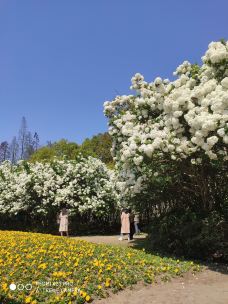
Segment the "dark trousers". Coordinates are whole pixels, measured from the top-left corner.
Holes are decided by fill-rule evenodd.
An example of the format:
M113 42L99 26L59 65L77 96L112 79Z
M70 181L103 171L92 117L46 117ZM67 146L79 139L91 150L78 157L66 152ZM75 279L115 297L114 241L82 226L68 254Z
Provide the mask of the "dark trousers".
M134 239L133 238L133 236L135 232L134 222L132 223L130 223L130 240Z

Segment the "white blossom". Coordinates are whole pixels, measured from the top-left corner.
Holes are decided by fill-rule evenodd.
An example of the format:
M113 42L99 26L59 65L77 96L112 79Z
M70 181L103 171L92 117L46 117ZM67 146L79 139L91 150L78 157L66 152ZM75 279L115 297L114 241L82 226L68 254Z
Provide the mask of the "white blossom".
M66 161L56 160L52 163L26 163L22 162L17 165L13 166L9 162L5 162L0 165L0 213L16 214L22 210L27 210L31 214L45 214L58 207L63 203L67 205L74 212L84 212L91 209L95 214L99 214L105 212L119 203L119 198L116 186L116 176L114 172L108 169L100 160L90 157L86 158L81 158L76 161Z
M137 73L132 79L132 89L136 90L136 96L130 95L119 96L104 105L104 113L110 119L111 135L113 139L112 153L119 168L124 172L123 180L131 183L133 187L125 191L138 191L143 184L138 178L147 167L148 159L153 159L158 153L162 153L173 160L191 158L195 164L201 164L203 156L211 160L219 159L227 162L228 126L228 42L211 42L203 58L203 66L197 66L185 61L176 69L175 74L178 78L170 82L159 77L152 82L146 82L141 74ZM134 179L130 177L132 172L137 172Z

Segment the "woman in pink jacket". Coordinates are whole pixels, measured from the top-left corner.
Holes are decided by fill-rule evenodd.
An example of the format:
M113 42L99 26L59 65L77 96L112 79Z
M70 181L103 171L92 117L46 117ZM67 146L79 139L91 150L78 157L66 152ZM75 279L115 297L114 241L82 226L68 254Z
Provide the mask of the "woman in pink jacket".
M128 241L130 241L130 214L128 210L129 209L123 209L121 213L121 235L119 239L121 242L123 239L124 234L127 234L128 236Z

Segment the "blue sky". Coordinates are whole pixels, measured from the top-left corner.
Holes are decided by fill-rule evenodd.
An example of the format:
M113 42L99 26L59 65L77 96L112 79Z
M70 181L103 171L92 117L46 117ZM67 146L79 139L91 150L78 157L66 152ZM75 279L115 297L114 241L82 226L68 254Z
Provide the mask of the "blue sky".
M9 140L17 134L22 116L26 117L30 130L38 132L42 145L48 140L54 141L63 138L81 143L85 138L107 130L107 121L103 115L103 102L114 98L117 93L122 94L129 94L130 79L137 72L142 73L149 82L157 76L172 78L172 73L178 65L187 59L193 63L200 62L209 42L228 37L228 0L210 0L192 1L174 0L170 1L136 0L60 0L36 0L32 1L0 0L0 141Z

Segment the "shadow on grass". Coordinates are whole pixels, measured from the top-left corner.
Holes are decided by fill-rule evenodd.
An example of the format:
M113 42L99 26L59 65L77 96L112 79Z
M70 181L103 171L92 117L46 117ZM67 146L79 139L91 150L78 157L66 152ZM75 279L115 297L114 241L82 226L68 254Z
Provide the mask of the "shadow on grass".
M153 243L149 236L141 237L137 237L137 235L131 243L131 248L139 250L142 250L149 254L157 255L161 257L181 259L183 258L184 260L184 257L176 256L166 252L164 250L158 249L155 250L153 246Z
M152 240L147 236L148 237L142 238L134 238L133 242L131 244L131 248L139 250L144 250L146 253L154 255L159 256L162 258L167 258L178 259L181 261L194 261L194 262L206 267L212 271L218 272L223 274L228 275L228 264L223 261L224 260L215 261L217 260L211 261L196 259L189 257L175 255L168 253L161 249L154 249Z

